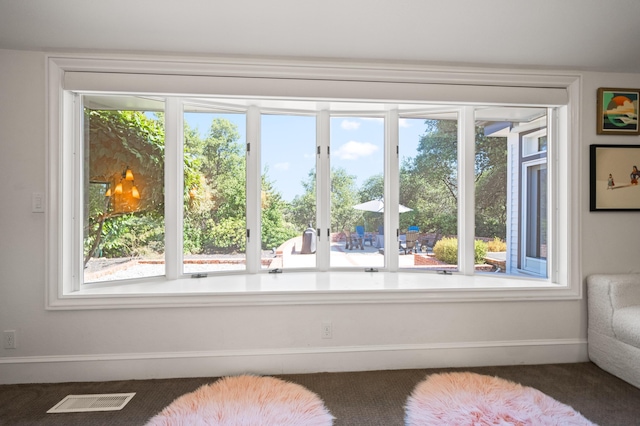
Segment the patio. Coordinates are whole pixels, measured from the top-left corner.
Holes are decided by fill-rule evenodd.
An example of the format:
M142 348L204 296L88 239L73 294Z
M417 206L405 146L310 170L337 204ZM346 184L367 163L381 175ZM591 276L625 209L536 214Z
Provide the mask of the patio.
M147 259L125 258L111 259L97 258L90 261L85 272L85 282L99 282L164 275L164 259ZM366 242L362 248L346 249L345 239L334 233L330 248L330 268L384 268L384 255L381 249ZM263 270L282 269L310 269L316 267L316 254L301 254L303 237L299 236L289 240L276 249L275 253L270 251L263 252L261 261ZM245 270L245 254L235 255L202 255L185 257L185 274L229 271ZM402 269L457 270L457 266L446 264L438 260L431 254L421 252L404 254L404 250L398 248L398 266ZM505 272L506 253L502 252L487 253L485 265L476 265L476 270L486 272Z
M330 261L331 267L342 268L365 267L384 268L384 254L377 246L365 243L362 248L346 249L346 241L333 234L330 249ZM300 254L303 241L301 236L289 240L278 248L274 258L266 268L272 269L277 268L315 268L316 254ZM428 267L441 269L445 268L452 269L451 265L442 264L433 257L423 253L409 253L405 255L403 250L398 248L399 256L399 268Z

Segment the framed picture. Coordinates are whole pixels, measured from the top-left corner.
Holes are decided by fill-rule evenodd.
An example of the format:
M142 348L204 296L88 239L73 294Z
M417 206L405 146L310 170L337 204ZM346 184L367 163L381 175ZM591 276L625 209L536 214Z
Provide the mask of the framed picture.
M627 211L640 210L640 145L590 145L590 211Z
M640 95L640 89L599 88L597 94L597 134L616 135L640 135L640 130L638 123L638 103Z

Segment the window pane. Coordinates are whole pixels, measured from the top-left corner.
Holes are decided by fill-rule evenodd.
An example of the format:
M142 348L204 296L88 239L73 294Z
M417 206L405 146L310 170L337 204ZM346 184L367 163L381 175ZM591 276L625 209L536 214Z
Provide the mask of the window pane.
M331 242L330 267L351 267L355 268L376 267L384 267L383 242L383 209L384 153L384 120L380 118L348 117L332 117L330 126L331 150Z
M84 103L84 242L84 283L164 275L164 149L163 102L124 96L84 96Z
M183 242L184 256L183 273L213 272L246 269L246 165L245 156L246 148L246 116L242 114L234 114L207 112L184 112L184 215Z
M262 187L261 198L261 207L262 269L284 268L314 268L316 264L316 246L317 242L316 229L316 116L262 115L261 130Z
M547 168L545 163L539 165L527 167L527 197L526 232L527 236L526 241L526 257L546 259L546 225L547 203Z
M400 211L399 215L400 233L400 247L399 268L417 268L427 270L458 270L457 255L458 251L457 234L457 178L458 174L457 149L458 142L457 129L457 118L454 113L450 119L410 118L401 118L399 124L400 190Z
M514 275L534 275L546 279L547 225L547 151L546 108L479 108L476 112L476 180L475 195L476 245L487 253L475 262L479 271L504 273Z

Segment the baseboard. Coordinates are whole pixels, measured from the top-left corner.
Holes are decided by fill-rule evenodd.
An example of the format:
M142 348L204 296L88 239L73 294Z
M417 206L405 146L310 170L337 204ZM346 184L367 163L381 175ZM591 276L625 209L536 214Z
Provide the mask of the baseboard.
M296 348L191 352L87 355L24 357L10 357L0 358L0 384L102 381L188 377L215 377L245 373L262 374L284 374L429 368L486 366L495 365L542 364L583 362L588 360L587 339L553 339L547 340L484 342L461 342L433 344L386 345L315 348Z

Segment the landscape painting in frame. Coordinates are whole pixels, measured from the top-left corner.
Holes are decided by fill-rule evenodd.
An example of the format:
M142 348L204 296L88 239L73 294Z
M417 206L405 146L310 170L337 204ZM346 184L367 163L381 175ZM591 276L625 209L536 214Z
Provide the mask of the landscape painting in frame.
M590 211L640 210L640 145L590 145Z
M640 129L638 125L638 103L640 95L640 89L627 89L599 88L597 96L597 134L620 135L636 135L640 134Z

